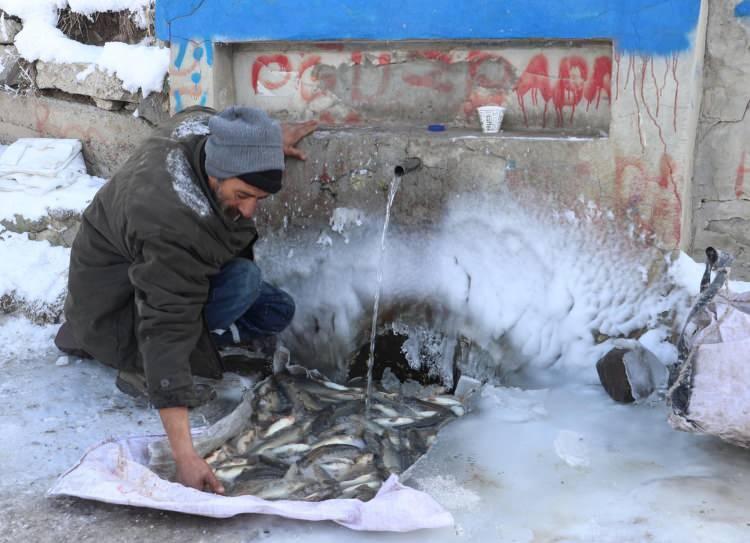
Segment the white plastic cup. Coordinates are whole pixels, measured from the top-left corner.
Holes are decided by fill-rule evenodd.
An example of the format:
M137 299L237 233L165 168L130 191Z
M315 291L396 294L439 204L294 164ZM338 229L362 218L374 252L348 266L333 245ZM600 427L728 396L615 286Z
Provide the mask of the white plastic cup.
M499 106L482 106L477 108L477 110L482 130L485 133L497 133L500 129L506 108Z

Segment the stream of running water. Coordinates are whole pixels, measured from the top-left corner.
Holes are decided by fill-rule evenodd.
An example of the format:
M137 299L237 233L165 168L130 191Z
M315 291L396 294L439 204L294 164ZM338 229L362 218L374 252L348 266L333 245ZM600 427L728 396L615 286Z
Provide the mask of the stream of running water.
M370 341L370 348L367 366L367 382L365 400L365 417L369 419L372 388L372 373L374 362L374 355L380 296L383 276L386 236L390 218L390 212L395 196L400 184L400 175L394 175L389 188L388 198L384 223L381 240L376 289L371 330Z

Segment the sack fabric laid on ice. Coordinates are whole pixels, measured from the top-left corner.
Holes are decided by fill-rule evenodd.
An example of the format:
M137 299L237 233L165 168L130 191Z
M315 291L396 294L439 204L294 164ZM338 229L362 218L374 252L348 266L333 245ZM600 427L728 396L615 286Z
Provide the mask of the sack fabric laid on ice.
M314 502L287 500L270 501L250 496L227 497L203 492L164 480L147 468L149 444L161 440L165 436L148 436L107 441L94 447L85 454L78 464L62 475L49 492L50 496L67 495L114 504L137 506L218 518L225 518L245 513L269 514L294 519L313 521L329 520L354 530L403 532L426 528L453 526L452 515L425 493L400 484L396 475L385 482L375 497L367 502L351 499L336 499Z
M86 174L86 167L82 154L82 145L78 139L20 138L9 146L0 156L0 192L27 192L35 194L44 194L70 185Z
M361 427L365 439L359 439L355 431L350 429L351 435L340 436L340 430L361 419L360 410L364 411L364 390L330 383L320 373L288 364L286 370L257 383L233 411L209 427L193 436L194 447L200 455L208 458L227 489L227 496L202 492L170 481L174 465L168 440L163 436L146 436L106 441L88 451L78 464L62 475L50 491L50 495L67 495L117 504L130 505L222 518L244 513L262 513L303 520L330 520L356 530L404 532L419 529L452 526L452 515L425 493L399 483L398 475L426 452L415 441L431 443L440 427L465 412L459 401L445 395L413 400L416 410L427 418L401 416L364 418ZM373 388L373 405L386 411L397 407L386 407L388 393ZM299 459L291 452L295 447L305 451ZM400 426L391 432L379 426ZM403 408L408 409L410 400L403 397ZM416 429L404 430L410 421ZM314 396L306 396L309 390L317 392ZM246 492L232 492L245 487ZM291 438L297 445L287 444Z
M672 408L669 421L674 428L686 431L710 434L742 447L750 447L750 335L750 293L732 293L726 287L733 256L708 247L706 268L701 285L701 293L687 320L678 345L680 364L673 369L668 398ZM711 281L711 271L715 271L715 278Z

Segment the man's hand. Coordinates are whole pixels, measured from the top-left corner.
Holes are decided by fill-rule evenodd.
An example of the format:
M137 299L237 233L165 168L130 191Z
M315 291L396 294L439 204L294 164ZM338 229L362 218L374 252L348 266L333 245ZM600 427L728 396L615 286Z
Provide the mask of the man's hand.
M224 488L218 480L209 465L194 451L190 430L188 412L187 407L171 407L159 409L159 414L168 437L177 468L177 479L182 484L202 491L207 490L220 494L224 494Z
M202 491L209 491L218 494L224 494L224 488L216 477L213 471L206 461L196 453L183 458L176 458L177 470L177 480L184 485Z
M282 130L283 146L284 155L302 160L306 159L306 154L296 147L299 141L314 131L318 125L318 121L312 120L301 123L281 123Z

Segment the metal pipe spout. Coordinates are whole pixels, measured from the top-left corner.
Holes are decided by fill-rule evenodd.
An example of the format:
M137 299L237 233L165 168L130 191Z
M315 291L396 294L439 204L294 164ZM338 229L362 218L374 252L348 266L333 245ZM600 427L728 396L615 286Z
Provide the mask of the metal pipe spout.
M394 169L394 176L401 177L408 173L412 172L418 169L422 166L422 160L416 157L409 157L404 159L401 163L397 164Z

